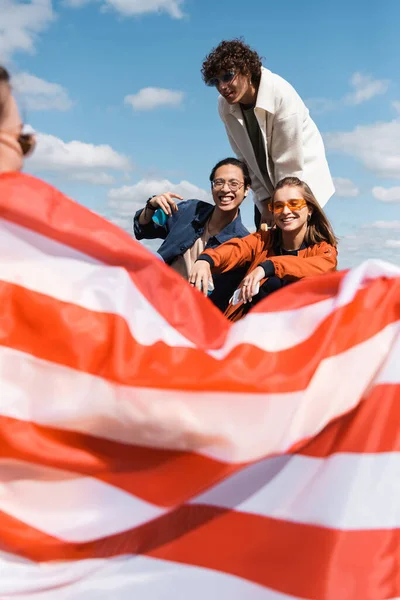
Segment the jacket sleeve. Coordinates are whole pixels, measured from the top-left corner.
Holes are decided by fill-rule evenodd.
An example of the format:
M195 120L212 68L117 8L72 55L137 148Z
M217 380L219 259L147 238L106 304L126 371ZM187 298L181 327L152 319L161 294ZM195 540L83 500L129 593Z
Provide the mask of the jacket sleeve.
M251 188L254 198L254 202L262 213L266 200L269 199L269 195L266 189L254 173L231 135L224 115L223 108L222 98L219 98L218 106L219 116L224 124L227 136L231 147L238 159L247 164L251 180Z
M267 276L276 276L280 278L297 279L319 275L327 272L336 270L337 264L337 249L334 247L324 242L314 246L312 250L312 254L308 256L274 256L260 265L263 266Z
M167 226L169 221L163 226L156 224L152 219L148 224L144 225L140 224L139 219L140 214L142 213L143 209L139 209L136 213L133 220L133 224L134 234L137 240L146 239L166 239L169 230Z
M303 126L303 118L301 112L297 112L288 116L275 120L274 125L274 129L270 145L272 162L274 170L274 181L277 183L286 176L294 176L303 179L304 163L303 138L302 132Z
M210 265L213 273L218 274L243 266L248 262L252 262L258 253L263 249L264 245L263 237L265 236L265 232L258 232L242 238L234 238L222 244L217 248L207 250L200 255L198 259L207 261Z

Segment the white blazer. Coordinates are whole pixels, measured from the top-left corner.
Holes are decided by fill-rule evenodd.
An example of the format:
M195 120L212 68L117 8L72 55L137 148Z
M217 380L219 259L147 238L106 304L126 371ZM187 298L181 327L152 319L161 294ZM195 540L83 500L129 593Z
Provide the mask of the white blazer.
M325 205L335 190L325 154L324 144L319 130L309 115L309 111L296 91L287 81L263 67L256 103L254 111L264 139L267 159L267 169L273 187L285 176L296 176L308 184L322 207ZM247 130L239 104L231 105L220 95L218 102L219 114L224 123L231 146L237 157L247 163L251 176L254 201L262 212L264 200L271 197L272 189L265 180L259 168Z

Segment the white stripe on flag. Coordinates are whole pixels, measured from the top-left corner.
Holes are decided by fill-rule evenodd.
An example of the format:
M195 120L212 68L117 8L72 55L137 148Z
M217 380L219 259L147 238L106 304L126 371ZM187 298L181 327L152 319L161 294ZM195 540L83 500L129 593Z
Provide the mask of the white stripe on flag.
M400 452L374 454L339 453L323 459L299 455L289 455L270 458L250 466L235 474L191 501L194 504L213 505L282 520L346 530L400 528L400 505L398 501L398 487L400 479Z
M104 265L91 260L87 261L76 258L67 251L65 257L56 254L60 244L44 237L44 249L49 253L43 255L35 249L36 245L25 244L25 230L17 238L6 226L0 233L1 244L0 279L49 296L61 301L73 303L89 310L121 315L126 321L134 338L142 345L151 345L159 341L171 346L193 347L192 343L164 320L132 282L127 271L123 268ZM35 238L38 234L27 232L27 238ZM53 252L52 244L57 246Z
M52 536L67 542L83 542L101 538L131 529L164 513L165 511L134 496L129 493L92 477L85 477L72 472L37 465L22 461L0 458L1 481L0 486L0 510L27 524Z
M97 559L44 564L21 562L17 557L13 563L13 555L0 554L0 596L1 600L131 600L135 598L142 600L206 600L299 600L295 597L274 591L238 577L209 569L140 556L125 555L104 560Z
M199 496L191 499L190 503L232 508L236 511L303 524L348 530L400 528L400 508L397 491L400 474L400 452L375 454L338 454L325 459L294 455L267 459L231 477ZM0 488L0 510L35 528L66 542L86 542L117 534L149 521L167 512L111 485L95 479L60 470L8 459L0 459L0 469L4 480Z
M133 337L142 345L151 345L160 340L170 346L193 347L192 343L166 322L135 286L124 268L104 265L64 245L19 226L0 219L0 251L2 258L0 265L0 279L23 286L29 289L87 309L120 315L128 324ZM210 350L209 354L220 361L239 344L250 344L266 351L274 352L287 349L303 342L313 333L332 311L351 302L365 277L369 274L367 268L376 276L383 274L388 277L397 275L395 267L378 261L365 263L344 276L338 296L296 310L247 315L245 319L231 326L224 346L217 350Z
M194 451L226 462L245 462L262 458L271 453L284 452L294 444L319 432L333 419L355 407L364 393L375 385L370 376L380 370L397 334L400 323L394 323L364 342L339 355L331 357L321 362L305 391L283 394L269 394L168 390L126 387L4 347L0 347L0 378L2 382L2 402L0 406L0 415L97 436L117 441L150 447ZM391 350L393 359L386 367L386 377L399 382L400 355Z

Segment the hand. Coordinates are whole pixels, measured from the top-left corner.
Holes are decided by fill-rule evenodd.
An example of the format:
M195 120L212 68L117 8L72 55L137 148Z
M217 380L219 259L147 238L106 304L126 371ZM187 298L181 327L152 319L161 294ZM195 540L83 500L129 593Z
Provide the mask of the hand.
M243 303L251 302L252 298L257 293L257 286L261 281L261 280L266 278L264 269L262 267L258 266L248 275L243 279L241 286Z
M172 213L178 211L178 207L174 199L175 198L179 200L183 200L183 197L177 194L169 192L164 193L154 197L148 202L152 207L156 209L161 208L166 215L170 217Z
M212 276L210 266L208 262L204 260L198 260L193 266L189 276L189 283L200 291L206 296L208 295L208 283Z

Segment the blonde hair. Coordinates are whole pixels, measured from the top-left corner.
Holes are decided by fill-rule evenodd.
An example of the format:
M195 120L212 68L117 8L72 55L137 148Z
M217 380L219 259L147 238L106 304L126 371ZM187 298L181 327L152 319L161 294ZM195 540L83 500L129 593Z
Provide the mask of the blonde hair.
M286 177L279 181L274 190L271 200L271 204L273 205L275 195L278 190L286 186L301 188L304 199L307 203L313 209L308 222L304 239L304 243L308 246L324 242L336 247L338 240L328 219L308 185L303 181L296 177ZM271 239L272 245L280 245L282 242L282 231L278 227L272 231Z

